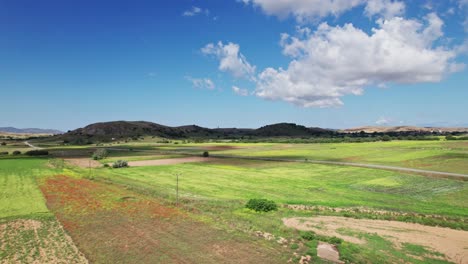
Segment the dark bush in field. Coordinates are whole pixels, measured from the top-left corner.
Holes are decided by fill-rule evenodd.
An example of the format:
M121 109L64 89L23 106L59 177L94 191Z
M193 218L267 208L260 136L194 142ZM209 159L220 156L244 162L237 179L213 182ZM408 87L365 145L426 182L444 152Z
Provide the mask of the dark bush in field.
M203 152L202 156L205 157L209 157L209 153L210 152L206 151L204 152Z
M100 160L106 158L108 155L108 151L105 149L97 149L92 155L92 159L96 160Z
M319 235L315 233L312 231L304 231L306 232L301 232L301 238L307 241L313 241L315 240L329 243L331 244L340 245L343 241L342 239L334 236L332 237L325 236Z
M20 155L21 153L21 151L15 150L17 151L13 151L12 154L15 155Z
M27 151L25 154L29 156L38 156L47 155L50 153L46 150L30 150L32 151Z
M382 141L391 141L392 139L389 135L385 135L382 137Z
M448 135L444 138L447 140L456 140L457 138L452 135Z
M123 160L118 160L114 162L112 166L114 168L121 168L128 167L128 162Z
M0 152L0 155L8 155L10 153L8 152Z
M4 146L6 145L6 142L2 142L1 145Z
M279 209L278 208L275 202L270 200L264 199L251 199L247 202L246 207L246 208L257 211L258 212L267 212L275 210Z

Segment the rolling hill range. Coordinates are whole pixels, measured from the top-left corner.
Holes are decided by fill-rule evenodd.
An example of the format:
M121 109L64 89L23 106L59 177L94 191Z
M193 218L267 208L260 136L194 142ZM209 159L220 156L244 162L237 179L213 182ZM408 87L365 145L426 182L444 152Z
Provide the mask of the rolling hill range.
M70 131L57 137L66 141L85 141L91 139L101 141L107 141L150 136L165 138L202 138L223 139L248 137L257 138L283 137L292 138L306 138L335 135L333 136L364 132L367 133L374 133L429 134L434 133L439 134L468 131L468 128L426 128L405 126L397 127L363 127L341 130L326 129L314 127L307 127L291 123L281 123L263 126L257 129L229 128L207 128L194 125L190 125L173 127L145 121L114 121L110 122L103 122L91 124L85 127Z
M359 127L347 129L339 130L339 132L346 133L358 133L362 131L366 133L375 133L373 132L382 133L386 133L409 132L416 132L439 133L444 133L463 132L467 132L468 128L458 127L427 127L405 126L365 126L363 127Z
M62 134L63 132L59 130L51 129L28 128L21 129L13 127L0 127L0 132L6 133L17 134L48 134L52 135L57 134Z
M201 127L196 125L192 125L172 127L144 121L114 121L110 122L96 123L71 131L59 136L66 140L75 140L79 138L85 139L90 138L101 140L106 140L130 138L145 136L153 136L167 138L234 138L247 136L250 137L306 137L315 136L328 133L334 133L334 131L320 128L308 128L304 126L288 123L282 123L265 126L257 129L219 128L214 129Z

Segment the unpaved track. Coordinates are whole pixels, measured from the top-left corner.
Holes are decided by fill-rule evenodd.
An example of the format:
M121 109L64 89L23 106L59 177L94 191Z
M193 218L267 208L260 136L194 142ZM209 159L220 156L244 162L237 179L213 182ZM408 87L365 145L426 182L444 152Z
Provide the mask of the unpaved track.
M183 163L202 162L206 162L212 160L213 160L213 158L203 157L186 157L182 158L178 158L164 159L152 160L132 161L128 162L129 167L149 166L153 166L170 165Z
M184 157L182 158L159 159L153 160L131 161L127 162L130 167L153 166L171 165L183 163L203 162L212 161L216 158L202 157ZM100 162L93 160L89 158L68 158L64 160L72 165L77 166L84 168L90 168L88 167L95 168L101 167L103 166ZM110 162L109 165L113 165Z
M43 148L38 147L33 145L27 141L25 141L24 144L36 150L39 150Z
M313 231L321 235L332 236L337 236L349 242L362 244L366 241L350 235L344 235L339 232L339 228L345 228L362 233L377 234L393 242L397 247L404 243L408 243L421 245L446 255L449 260L456 263L468 263L468 231L456 230L447 228L427 226L418 224L394 221L357 219L343 217L329 216L320 216L316 217L306 217L286 218L282 220L286 226L300 230L309 231Z

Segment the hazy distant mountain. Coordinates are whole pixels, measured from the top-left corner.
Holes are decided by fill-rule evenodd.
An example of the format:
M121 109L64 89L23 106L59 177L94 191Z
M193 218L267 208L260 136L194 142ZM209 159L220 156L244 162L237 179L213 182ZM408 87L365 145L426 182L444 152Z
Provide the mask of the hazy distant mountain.
M388 126L390 127L382 126L363 126L365 127L360 127L347 129L339 130L339 132L346 133L357 133L363 131L367 133L373 133L375 132L380 133L403 132L424 132L433 133L431 132L440 133L463 132L468 132L468 128L454 127L427 127L405 126Z
M58 130L52 129L46 129L32 128L28 128L20 129L12 127L0 127L0 132L8 133L23 134L62 134L63 132Z

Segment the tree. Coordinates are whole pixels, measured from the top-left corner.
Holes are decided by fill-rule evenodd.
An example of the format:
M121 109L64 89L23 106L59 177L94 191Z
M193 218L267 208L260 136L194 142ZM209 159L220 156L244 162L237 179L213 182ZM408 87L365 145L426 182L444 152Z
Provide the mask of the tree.
M385 135L382 137L382 141L391 141L391 137L389 135Z
M101 149L98 149L93 153L92 158L95 160L100 160L106 158L108 155L108 151L105 149L99 148Z

